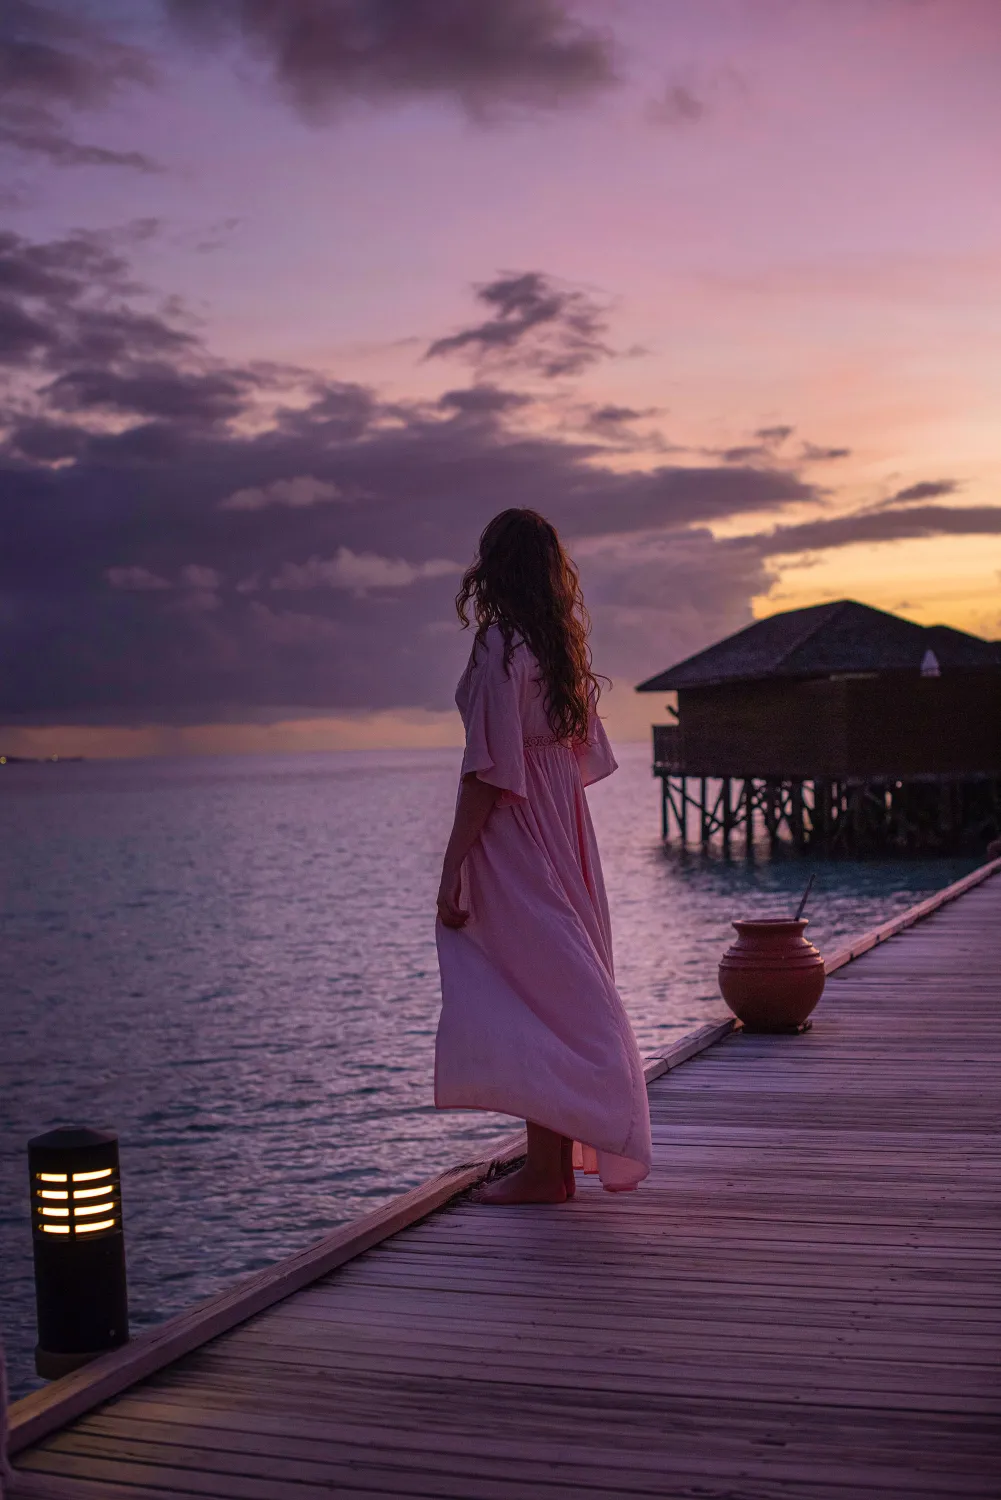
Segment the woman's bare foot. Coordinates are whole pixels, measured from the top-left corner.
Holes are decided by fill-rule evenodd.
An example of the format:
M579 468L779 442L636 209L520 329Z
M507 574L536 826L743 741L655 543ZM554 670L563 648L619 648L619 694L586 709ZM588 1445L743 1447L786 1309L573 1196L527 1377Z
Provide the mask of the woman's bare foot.
M568 1137L561 1137L561 1167L567 1199L574 1199L576 1190L576 1183L573 1162L573 1140Z
M564 1165L564 1148L573 1144L558 1133L528 1120L526 1126L526 1160L518 1170L483 1186L476 1195L477 1202L493 1205L544 1203L564 1203L573 1192L573 1186L568 1187Z
M542 1174L527 1164L516 1171L481 1187L476 1194L474 1202L492 1205L506 1205L536 1203L563 1203L568 1196L563 1176L555 1177L550 1173Z

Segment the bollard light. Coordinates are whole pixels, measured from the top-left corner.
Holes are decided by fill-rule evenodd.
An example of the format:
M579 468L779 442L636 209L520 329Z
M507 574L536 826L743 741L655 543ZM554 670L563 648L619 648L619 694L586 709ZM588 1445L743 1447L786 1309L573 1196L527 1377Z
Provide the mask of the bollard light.
M128 1341L128 1315L118 1140L114 1132L64 1126L30 1140L28 1147L38 1334L35 1359L37 1373L50 1380L70 1372L102 1353Z

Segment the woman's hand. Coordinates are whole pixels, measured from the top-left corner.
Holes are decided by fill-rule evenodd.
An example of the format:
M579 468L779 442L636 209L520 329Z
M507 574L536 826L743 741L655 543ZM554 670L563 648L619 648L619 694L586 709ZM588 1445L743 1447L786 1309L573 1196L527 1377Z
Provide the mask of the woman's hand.
M444 857L442 876L437 903L438 915L444 926L461 929L468 920L470 914L460 907L460 878L463 862L478 839L501 793L501 789L480 780L475 773L470 772L463 776L452 829Z
M443 871L437 899L437 914L444 926L455 929L462 928L468 920L470 914L460 906L460 868L453 868L446 866Z

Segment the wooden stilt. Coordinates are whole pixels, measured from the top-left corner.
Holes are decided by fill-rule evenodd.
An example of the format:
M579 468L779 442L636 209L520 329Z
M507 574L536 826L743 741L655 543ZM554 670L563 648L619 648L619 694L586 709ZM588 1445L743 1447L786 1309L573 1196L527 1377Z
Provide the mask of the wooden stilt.
M805 843L804 830L804 804L803 785L802 781L794 780L791 785L790 796L790 825L794 844L799 848L803 848Z
M668 844L676 834L682 848L689 847L689 810L697 820L697 839L702 848L710 847L717 832L727 853L742 824L748 858L754 852L756 809L773 846L790 841L797 849L839 854L960 852L983 853L990 841L1001 836L1001 777L992 771L894 777L888 774L851 776L784 774L734 776L725 761L688 775L680 747L655 740L654 773L661 778L661 839Z
M819 804L819 826L820 836L825 852L830 848L832 833L832 786L830 781L825 778L815 782L815 823Z
M776 804L776 785L774 779L769 777L765 779L764 796L764 816L766 828L770 840L773 846L777 839Z

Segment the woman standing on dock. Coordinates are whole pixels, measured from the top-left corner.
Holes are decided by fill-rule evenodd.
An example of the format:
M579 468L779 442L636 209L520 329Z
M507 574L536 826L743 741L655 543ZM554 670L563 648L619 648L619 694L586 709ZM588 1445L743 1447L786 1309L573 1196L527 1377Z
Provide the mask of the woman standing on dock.
M471 656L455 695L467 734L459 796L439 889L437 935L443 1002L436 1044L435 1101L438 1108L495 1110L527 1120L528 1155L524 1167L481 1190L480 1201L495 1204L564 1201L574 1193L574 1146L580 1142L579 1164L597 1171L609 1191L632 1190L650 1171L651 1143L646 1087L638 1050L613 979L610 924L598 852L583 787L617 769L596 709L599 690L587 645L588 622L576 572L552 526L533 510L510 509L495 517L481 534L478 558L465 573L456 603L464 627L471 601L477 626Z

